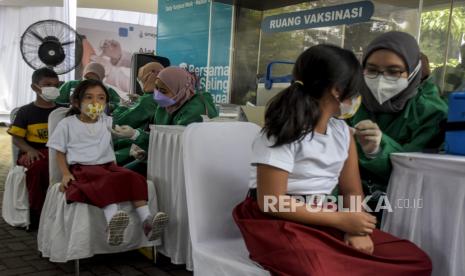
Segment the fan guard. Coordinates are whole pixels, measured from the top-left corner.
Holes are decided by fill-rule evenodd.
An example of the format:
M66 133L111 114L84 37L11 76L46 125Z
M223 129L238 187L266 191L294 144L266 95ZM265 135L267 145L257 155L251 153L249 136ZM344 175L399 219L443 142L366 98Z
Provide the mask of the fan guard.
M69 72L75 68L81 61L83 52L82 41L80 35L76 31L66 24L60 21L54 20L43 20L35 23L28 27L22 36L20 45L22 57L28 65L34 69L38 69L44 67L48 67L52 69L58 74L64 74Z

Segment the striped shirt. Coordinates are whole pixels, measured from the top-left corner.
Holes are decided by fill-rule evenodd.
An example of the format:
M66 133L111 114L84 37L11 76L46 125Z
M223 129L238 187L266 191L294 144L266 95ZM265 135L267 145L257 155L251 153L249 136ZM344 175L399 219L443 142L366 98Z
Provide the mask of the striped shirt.
M22 138L32 147L37 149L46 148L46 144L48 140L48 118L49 114L59 106L56 106L52 108L43 108L36 106L33 101L32 103L22 106L17 112L13 122L9 128L7 132L11 135L16 136Z

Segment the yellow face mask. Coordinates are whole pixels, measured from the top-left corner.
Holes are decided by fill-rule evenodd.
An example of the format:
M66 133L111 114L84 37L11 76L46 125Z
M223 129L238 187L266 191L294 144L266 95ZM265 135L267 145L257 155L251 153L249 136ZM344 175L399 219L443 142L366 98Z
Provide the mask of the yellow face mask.
M340 119L348 119L354 116L358 110L361 104L361 96L359 96L357 97L352 99L352 100L351 104L345 104L341 102L340 105L340 115L337 117Z
M103 112L105 108L105 105L103 104L98 103L94 104L89 104L85 105L83 104L81 108L81 112L82 112L86 115L93 120L97 119Z

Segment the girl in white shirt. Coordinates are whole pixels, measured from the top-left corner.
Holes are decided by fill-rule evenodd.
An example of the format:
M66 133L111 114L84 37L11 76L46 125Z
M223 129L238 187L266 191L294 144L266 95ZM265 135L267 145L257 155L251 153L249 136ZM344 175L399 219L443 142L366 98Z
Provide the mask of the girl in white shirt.
M361 67L353 53L335 46L327 45L317 45L303 52L296 61L293 71L294 82L274 98L267 108L264 128L253 144L252 164L255 168L251 176L249 196L234 209L233 216L242 233L251 258L275 275L431 275L431 263L427 255L412 243L375 229L376 218L362 210L360 199L350 212L338 211L328 204L316 209L318 197L309 197L311 195L329 195L338 184L344 208L349 207L351 197L363 198L356 146L346 122L333 117L347 118L353 115L360 104L359 87L362 83ZM310 198L305 207L302 195Z
M50 138L47 145L57 151L57 163L63 175L60 190L66 193L67 203L80 202L94 205L103 209L108 224L107 233L107 240L110 245L116 246L123 243L124 232L129 223L129 215L123 211L118 211L116 203L128 201L132 202L141 220L144 233L151 241L159 238L168 219L165 213L160 212L152 216L147 205L148 195L146 181L144 177L127 169L115 165L115 157L111 142L111 134L112 118L102 113L109 101L109 94L105 87L100 81L92 80L84 80L77 86L72 96L72 106L66 117L60 121Z

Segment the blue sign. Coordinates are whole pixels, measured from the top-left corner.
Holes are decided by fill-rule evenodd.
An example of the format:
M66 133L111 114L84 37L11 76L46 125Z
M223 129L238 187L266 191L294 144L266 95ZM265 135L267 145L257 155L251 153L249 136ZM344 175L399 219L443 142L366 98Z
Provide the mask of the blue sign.
M227 103L229 99L229 67L232 19L232 6L207 0L158 0L158 17L157 54L169 58L172 65L184 67L199 76L200 89L211 93L216 103Z
M374 4L370 1L362 1L342 5L320 8L271 16L265 18L262 23L262 30L265 32L283 32L297 30L332 26L345 25L369 21L374 12Z
M122 37L128 37L128 28L120 27L119 30L119 36Z

